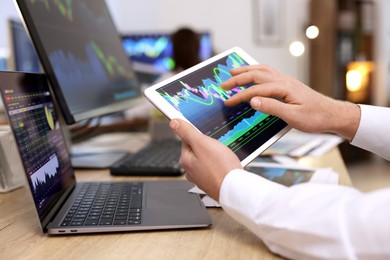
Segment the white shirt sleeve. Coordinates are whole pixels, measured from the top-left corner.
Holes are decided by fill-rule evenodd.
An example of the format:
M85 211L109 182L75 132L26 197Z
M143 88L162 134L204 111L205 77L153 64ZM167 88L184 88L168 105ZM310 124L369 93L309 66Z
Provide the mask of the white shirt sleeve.
M319 184L309 183L296 185L288 188L243 170L233 170L225 177L220 190L220 203L226 212L249 229L266 243L270 250L285 257L296 259L390 259L390 189L381 190L370 193L362 193L354 188L328 184Z
M359 105L361 109L361 118L359 126L354 138L351 143L353 145L377 154L381 156L387 160L390 160L390 136L389 138L390 130L390 108L384 107L373 106L365 105Z

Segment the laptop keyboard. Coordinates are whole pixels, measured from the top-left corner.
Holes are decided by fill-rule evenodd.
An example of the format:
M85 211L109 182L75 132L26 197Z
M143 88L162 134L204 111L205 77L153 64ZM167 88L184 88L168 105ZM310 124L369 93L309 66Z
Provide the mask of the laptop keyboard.
M143 149L122 159L110 167L111 175L122 175L159 176L178 176L184 174L184 169L181 168L179 161L181 150L181 142L176 140L164 140L160 141L154 141L150 143Z
M142 205L143 183L88 183L84 184L77 197L62 223L61 226L91 226L124 225L136 225L141 224L142 210Z

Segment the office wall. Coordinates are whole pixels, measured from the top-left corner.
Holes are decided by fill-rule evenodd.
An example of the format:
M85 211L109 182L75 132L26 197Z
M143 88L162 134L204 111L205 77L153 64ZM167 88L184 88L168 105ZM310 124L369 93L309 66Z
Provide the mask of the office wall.
M149 0L139 1L117 0L106 0L115 18L116 25L121 32L166 31L172 31L181 26L190 26L197 30L207 30L211 32L215 50L219 52L234 46L240 46L262 63L270 64L285 73L299 78L307 83L307 55L297 58L290 55L288 48L291 42L298 39L303 40L304 31L308 16L308 0L270 0L278 2L280 14L276 19L281 24L280 42L274 43L261 43L256 40L256 17L253 10L259 0L247 0L243 1L231 0L193 0L189 1L175 0Z
M19 19L18 13L12 0L1 0L0 13L0 59L4 59L4 56L8 55L8 48L9 48L8 44L9 44L7 23L8 19L12 18L15 19Z
M18 13L12 0L1 0L0 15L0 35L1 33L0 40L0 48L8 48L8 39L7 35L8 31L7 26L7 22L9 18L19 19Z

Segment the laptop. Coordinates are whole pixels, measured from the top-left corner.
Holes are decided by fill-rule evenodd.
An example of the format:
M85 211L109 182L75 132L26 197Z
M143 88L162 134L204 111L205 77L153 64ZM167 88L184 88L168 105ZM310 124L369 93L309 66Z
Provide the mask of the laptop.
M10 72L0 72L0 89L9 120L23 164L31 193L43 231L49 234L72 234L87 233L174 229L208 227L212 224L208 213L198 195L187 193L193 185L185 180L174 180L123 182L96 182L80 183L76 182L74 171L71 165L70 158L49 87L45 74Z

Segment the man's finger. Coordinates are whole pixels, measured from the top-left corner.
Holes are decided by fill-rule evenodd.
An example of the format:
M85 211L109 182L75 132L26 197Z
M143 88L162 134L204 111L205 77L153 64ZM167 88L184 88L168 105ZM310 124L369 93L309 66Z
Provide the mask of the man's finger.
M169 125L172 130L182 139L182 141L191 146L196 142L201 134L198 130L188 123L182 120L178 119L172 119Z
M262 112L267 114L274 115L280 118L284 119L286 114L288 114L289 110L291 110L291 105L286 104L282 102L272 98L267 98L255 97L250 100L250 104L254 109Z
M258 65L254 65L244 66L240 67L231 69L230 72L233 76L244 73L249 71L256 70L268 72L279 74L280 72L273 68L263 64L256 64Z
M259 85L255 85L251 87L241 91L238 93L234 95L227 100L226 100L224 104L228 106L234 106L240 104L240 103L249 101L252 98L256 96L261 97L270 97L284 99L288 93L288 90L282 86L278 84L272 83L266 83Z
M222 89L229 90L234 88L238 86L245 86L251 84L260 84L275 81L275 75L272 73L266 71L250 70L249 71L236 75L224 82L220 85Z

